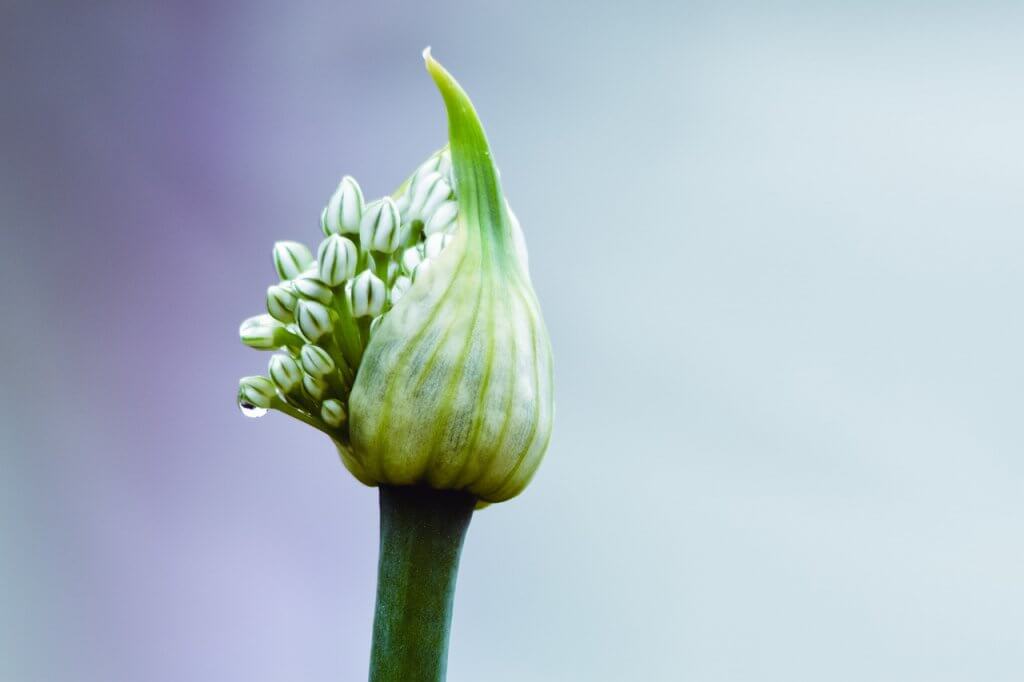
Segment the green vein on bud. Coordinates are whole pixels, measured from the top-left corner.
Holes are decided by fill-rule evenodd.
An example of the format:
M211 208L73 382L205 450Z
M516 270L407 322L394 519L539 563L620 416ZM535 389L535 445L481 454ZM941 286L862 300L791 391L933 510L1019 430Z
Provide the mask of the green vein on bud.
M274 244L273 253L273 258L275 269L282 280L288 280L299 276L313 261L313 256L309 248L300 243L292 241L280 241Z

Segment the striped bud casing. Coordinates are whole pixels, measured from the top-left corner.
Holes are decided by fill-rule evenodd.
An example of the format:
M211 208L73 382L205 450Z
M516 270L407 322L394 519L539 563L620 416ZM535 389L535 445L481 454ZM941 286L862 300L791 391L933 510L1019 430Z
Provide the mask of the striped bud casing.
M401 258L401 264L402 270L406 275L410 275L423 260L423 255L419 246L414 246L403 251Z
M319 247L317 256L320 280L332 287L340 285L354 276L358 260L358 250L354 243L348 238L335 234L324 240Z
M450 197L452 190L446 179L440 173L431 173L417 182L411 189L412 193L408 210L408 219L413 220L427 220L437 208Z
M410 277L403 275L397 277L390 291L390 302L393 307L408 290L412 286L412 281Z
M424 229L424 233L429 236L438 233L445 232L454 227L458 211L458 204L454 201L446 201L441 203L425 222Z
M306 300L300 300L297 305L295 313L298 326L303 336L311 343L315 343L332 332L333 325L332 312L324 305L316 301Z
M329 399L324 401L321 407L321 419L329 426L333 428L339 427L346 419L346 413L344 407L341 402L335 399Z
M241 379L239 383L238 400L239 406L244 409L259 408L265 410L271 408L277 395L275 386L271 380L263 376L248 376Z
M275 243L273 250L273 261L278 274L282 280L294 279L313 263L313 256L309 248L302 244L294 241L280 241Z
M386 291L384 282L371 271L367 270L358 275L350 284L348 288L352 313L356 317L376 316L380 314L386 301Z
M399 210L394 201L388 196L367 205L361 220L359 231L360 237L360 243L363 249L389 254L393 252L398 248L401 238L401 220Z
M362 192L356 180L349 176L344 176L321 214L321 226L325 235L338 234L358 234L364 206L364 200Z
M284 393L291 393L297 389L301 383L302 377L302 372L298 364L292 357L281 354L276 354L270 358L268 365L268 372L270 377L276 386Z
M301 277L292 281L292 286L296 294L302 299L316 301L324 305L329 305L333 299L333 293L329 287L324 283L312 277Z
M426 240L424 246L424 256L428 259L433 259L438 257L450 241L450 236L443 233L436 233L429 236Z
M309 396L315 400L322 400L327 393L329 386L325 380L308 374L304 374L302 381L303 388Z
M420 264L400 303L383 316L364 352L349 403L349 433L358 468L345 460L358 478L382 484L419 485L467 491L483 501L496 503L521 493L536 470L549 442L554 411L550 344L519 244L522 238L507 208L483 128L466 94L450 75L426 53L427 68L440 91L448 112L451 161L458 204L452 241L427 263ZM410 210L415 209L421 190L423 207L433 204L435 211L450 196L447 181L443 197L416 186ZM442 177L425 176L434 184Z
M283 325L268 314L264 314L248 318L241 323L239 333L241 341L249 347L261 350L275 350L287 344L291 335Z
M309 374L318 378L322 378L335 371L336 365L329 353L324 349L318 346L311 344L306 344L301 350L300 355L300 359L303 369Z
M294 321L294 309L298 300L290 285L280 284L268 286L266 300L266 307L269 314L275 319L283 323L290 323Z

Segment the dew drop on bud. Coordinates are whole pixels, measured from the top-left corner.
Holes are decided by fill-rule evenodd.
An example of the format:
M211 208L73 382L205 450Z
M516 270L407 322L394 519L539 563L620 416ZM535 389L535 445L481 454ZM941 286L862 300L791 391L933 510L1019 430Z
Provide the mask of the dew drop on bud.
M244 401L239 401L239 409L244 416L250 418L260 418L267 414L268 410L267 408L261 408L256 406L251 403Z

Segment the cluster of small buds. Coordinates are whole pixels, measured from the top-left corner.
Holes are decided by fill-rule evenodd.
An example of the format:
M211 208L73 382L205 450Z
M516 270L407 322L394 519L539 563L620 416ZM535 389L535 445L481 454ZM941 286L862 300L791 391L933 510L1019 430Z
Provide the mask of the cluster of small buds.
M287 241L275 243L272 260L281 281L267 288L266 313L244 320L239 331L243 343L255 349L280 351L270 358L267 375L242 378L237 399L244 415L258 417L273 408L315 426L342 443L347 442L348 399L364 349L381 320L447 246L456 228L458 211L449 153L445 148L423 163L395 195L367 202L356 180L345 175L319 217L324 237L315 254L302 243Z

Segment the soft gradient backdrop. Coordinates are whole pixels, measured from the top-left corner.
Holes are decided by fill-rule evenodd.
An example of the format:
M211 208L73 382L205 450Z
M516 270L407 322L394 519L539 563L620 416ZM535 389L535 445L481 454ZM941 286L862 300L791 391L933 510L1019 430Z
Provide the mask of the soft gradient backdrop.
M469 90L487 126L507 190L527 233L533 274L556 351L558 419L547 461L524 496L476 515L464 553L449 662L451 682L675 681L990 682L1024 680L1024 5L1007 2L715 3L597 2L56 2L0 1L0 268L3 365L0 414L0 681L276 682L365 679L376 568L377 496L347 475L326 439L287 418L243 419L234 404L237 377L262 371L267 358L238 344L237 324L261 309L274 239L318 240L318 213L343 172L356 175L369 195L385 194L445 138L444 111L419 58L428 43Z

